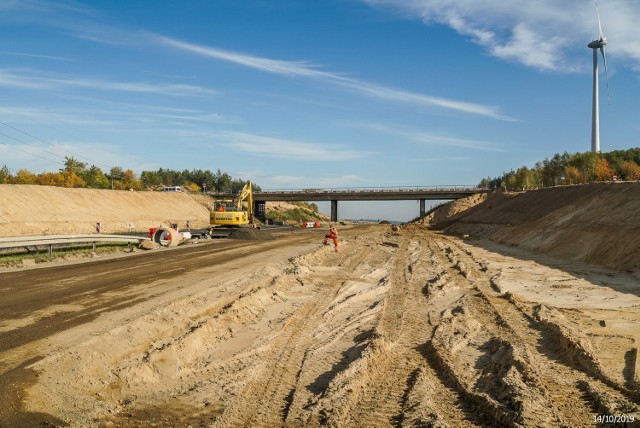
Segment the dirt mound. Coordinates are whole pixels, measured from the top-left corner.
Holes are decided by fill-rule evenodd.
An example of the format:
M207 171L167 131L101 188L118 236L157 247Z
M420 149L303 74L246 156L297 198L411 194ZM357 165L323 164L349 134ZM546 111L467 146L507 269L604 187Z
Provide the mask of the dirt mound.
M483 238L505 244L518 246L552 255L606 266L621 270L640 271L640 240L634 239L640 226L640 219L636 214L640 209L640 182L603 183L575 186L566 186L519 193L495 193L479 204L437 223L448 233L463 235L468 235L472 238Z
M175 223L181 228L185 227L188 220L192 228L208 227L209 212L205 205L205 200L197 200L192 196L182 192L140 192L94 189L70 189L46 186L0 184L0 198L3 202L0 206L0 236L83 233L95 233L96 223L101 223L103 233L114 233L130 231L148 231L148 228Z
M269 240L274 239L272 235L269 231L248 227L244 228L239 228L232 231L226 238L232 239L243 240Z
M477 194L468 197L448 202L438 207L422 218L417 221L417 223L436 229L441 227L444 222L451 223L461 213L474 206L485 201L487 197L487 194Z

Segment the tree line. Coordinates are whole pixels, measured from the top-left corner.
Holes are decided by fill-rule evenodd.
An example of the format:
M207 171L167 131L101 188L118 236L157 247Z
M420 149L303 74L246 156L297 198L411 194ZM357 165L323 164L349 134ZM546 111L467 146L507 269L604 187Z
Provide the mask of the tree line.
M45 172L36 174L26 169L21 169L13 175L6 165L0 168L0 184L28 184L43 185L72 188L86 188L128 190L151 190L166 186L180 186L195 192L203 191L224 192L239 192L247 182L240 179L235 179L219 169L215 172L197 169L181 171L161 168L154 171L143 171L139 176L130 169L124 170L120 167L112 167L107 173L94 165L89 166L73 157L65 157L63 167L58 172ZM260 190L259 186L252 182L254 190Z
M617 150L606 153L600 153L588 152L571 154L566 151L562 154L555 154L551 159L547 158L536 163L533 168L523 166L515 171L511 170L495 178L488 177L480 180L479 187L495 189L500 188L508 190L523 190L569 184L580 184L605 181L614 181L619 180L628 181L640 179L640 147L624 150Z

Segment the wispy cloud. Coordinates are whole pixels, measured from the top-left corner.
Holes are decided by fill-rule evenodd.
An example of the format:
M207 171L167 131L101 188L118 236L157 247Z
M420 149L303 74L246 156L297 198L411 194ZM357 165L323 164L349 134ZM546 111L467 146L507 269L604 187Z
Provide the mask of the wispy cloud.
M333 145L311 143L238 132L231 132L220 135L228 141L227 145L234 149L260 156L270 157L284 159L315 161L345 161L357 159L370 155L361 151L357 151L349 149L343 145Z
M488 0L480 2L471 0L360 0L370 5L392 9L409 18L420 19L428 25L439 24L448 26L480 46L493 56L542 70L574 71L580 68L577 64L583 62L583 57L588 55L586 45L598 35L594 1L568 0L560 2L553 0L523 1L507 5L501 0ZM607 50L623 59L629 59L637 66L640 62L640 28L637 24L640 20L640 9L635 2L609 2L599 3L603 28L610 41Z
M467 139L429 133L417 130L413 130L394 126L375 123L348 123L344 126L355 128L363 129L389 135L423 145L433 146L456 147L472 150L496 152L504 152L495 143L486 141Z
M45 59L49 59L59 61L72 62L76 62L77 60L66 58L54 56L38 54L28 53L23 52L5 51L0 51L0 54L5 55L18 56L36 58Z
M49 90L55 90L74 87L79 88L85 88L109 91L118 91L140 93L148 93L177 96L189 96L218 94L217 90L192 85L159 83L114 81L78 76L46 74L38 74L29 70L6 70L0 70L0 86L15 87L28 89Z
M438 107L503 120L514 120L500 113L498 109L490 106L449 99L442 98L399 90L347 77L341 74L321 70L316 66L307 62L276 60L194 44L159 35L150 35L158 42L171 47L203 56L233 63L250 68L273 74L318 79L337 85L349 88L366 95L390 101Z

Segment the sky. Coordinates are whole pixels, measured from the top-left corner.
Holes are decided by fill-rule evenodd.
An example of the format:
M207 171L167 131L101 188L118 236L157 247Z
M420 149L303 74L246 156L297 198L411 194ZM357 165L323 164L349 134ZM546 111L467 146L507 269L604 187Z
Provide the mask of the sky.
M189 1L145 0L80 1L0 0L0 162L14 173L23 167L35 173L60 170L66 155L108 171L113 165L140 172L157 168L219 170L256 183L264 189L407 187L445 185L477 185L480 180L551 157L556 153L591 150L592 51L586 45L599 37L595 2L591 0L484 0L193 0ZM640 0L599 0L598 9L606 41L607 76L600 57L600 126L602 151L640 147ZM418 215L418 202L395 203L340 203L339 217L408 220Z

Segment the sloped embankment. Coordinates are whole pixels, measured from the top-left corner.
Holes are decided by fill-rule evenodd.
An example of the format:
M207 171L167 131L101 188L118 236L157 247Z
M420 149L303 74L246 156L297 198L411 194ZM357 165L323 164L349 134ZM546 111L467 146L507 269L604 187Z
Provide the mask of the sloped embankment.
M489 196L487 200L444 222L439 223L436 227L444 229L447 233L469 235L473 238L483 238L509 245L514 245L555 256L607 266L615 269L636 271L640 269L640 240L636 238L640 225L640 182L627 183L603 183L575 186L566 186L512 194L496 193Z
M126 231L144 231L161 224L177 223L181 227L185 227L187 219L192 227L207 227L209 219L209 211L204 205L186 193L174 192L139 192L93 189L70 189L46 186L30 185L15 185L1 184L0 189L0 236L81 233L93 233L97 222L102 223L102 231L106 233L114 233Z

